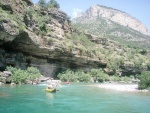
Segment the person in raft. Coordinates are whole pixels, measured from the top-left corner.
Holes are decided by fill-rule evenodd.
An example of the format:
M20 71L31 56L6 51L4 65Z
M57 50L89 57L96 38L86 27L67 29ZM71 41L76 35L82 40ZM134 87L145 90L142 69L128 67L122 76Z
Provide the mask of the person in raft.
M49 84L47 85L47 89L51 89L54 88L53 85Z

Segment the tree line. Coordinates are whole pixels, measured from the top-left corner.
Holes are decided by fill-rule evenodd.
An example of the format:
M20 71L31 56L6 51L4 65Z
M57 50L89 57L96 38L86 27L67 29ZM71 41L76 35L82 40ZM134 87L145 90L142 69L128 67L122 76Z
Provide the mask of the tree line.
M38 3L38 5L42 8L60 8L60 6L57 2L56 0L51 0L46 3L46 0L39 0Z

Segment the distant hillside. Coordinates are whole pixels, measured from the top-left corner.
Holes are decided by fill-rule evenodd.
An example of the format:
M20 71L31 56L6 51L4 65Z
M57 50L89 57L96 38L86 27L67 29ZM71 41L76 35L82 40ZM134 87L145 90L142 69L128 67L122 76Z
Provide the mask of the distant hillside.
M150 33L146 27L146 26L141 23L140 21L124 12L104 6L97 5L91 7L84 13L79 17L72 20L75 27L79 29L89 33L95 35L106 38L112 39L116 41L118 41L131 47L137 47L147 49L145 48L150 48Z

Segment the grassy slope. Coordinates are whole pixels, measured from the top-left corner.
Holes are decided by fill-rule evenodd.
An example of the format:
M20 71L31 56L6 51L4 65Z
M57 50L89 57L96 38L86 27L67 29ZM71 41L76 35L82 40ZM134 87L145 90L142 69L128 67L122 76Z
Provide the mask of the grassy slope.
M98 19L91 21L93 20L91 20L84 22L80 21L82 22L78 22L75 24L73 23L74 26L79 29L87 32L94 35L102 37L109 39L113 39L112 40L120 42L122 44L126 45L130 47L146 49L149 50L150 46L150 42L147 41L150 39L150 37L140 33L128 27L123 27L125 26L120 25L109 20L107 20L103 18L96 18Z

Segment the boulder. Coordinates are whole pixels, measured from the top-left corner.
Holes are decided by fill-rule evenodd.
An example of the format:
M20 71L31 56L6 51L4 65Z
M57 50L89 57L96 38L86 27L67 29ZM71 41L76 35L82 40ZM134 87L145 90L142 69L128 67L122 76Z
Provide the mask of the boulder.
M25 83L27 84L31 84L34 83L30 80L26 80Z
M44 76L38 79L40 80L38 81L43 82L47 81L51 78L49 77L44 77Z
M17 85L15 83L11 83L12 86Z
M0 85L4 84L2 83L4 82L0 82Z
M7 78L13 74L9 71L3 71L3 72L2 76Z

